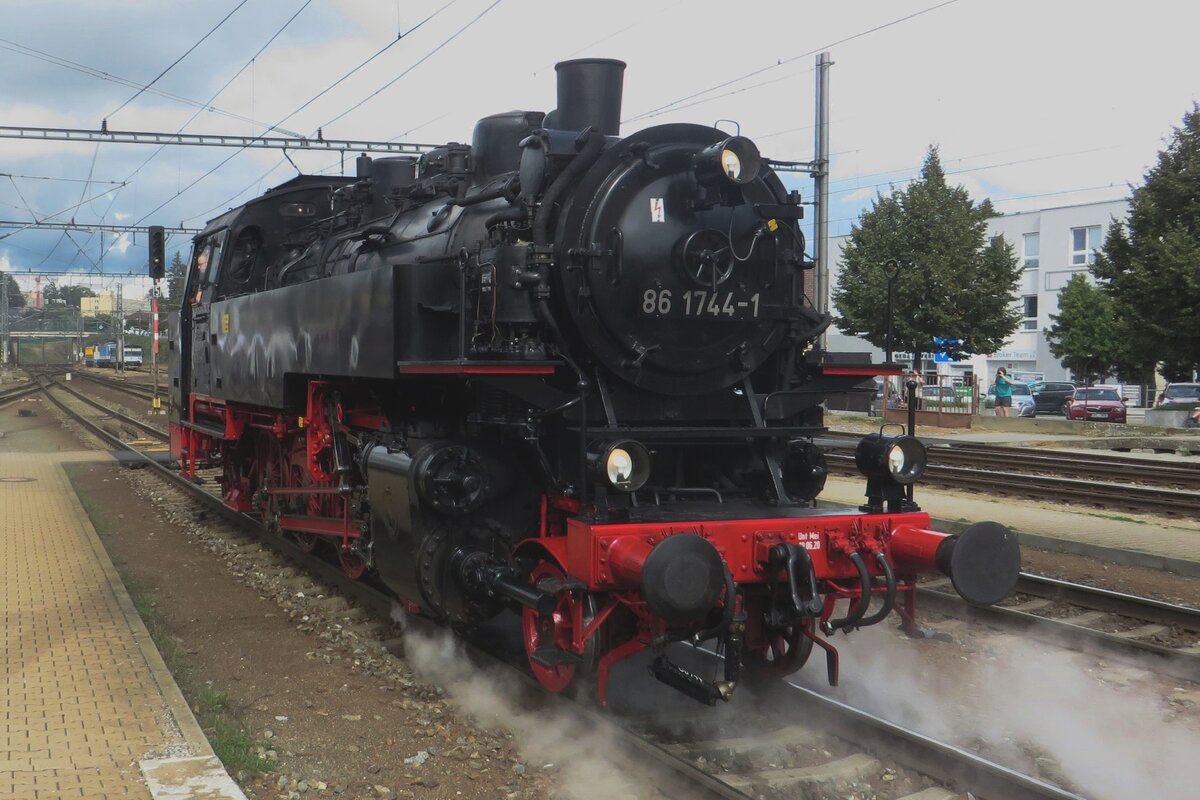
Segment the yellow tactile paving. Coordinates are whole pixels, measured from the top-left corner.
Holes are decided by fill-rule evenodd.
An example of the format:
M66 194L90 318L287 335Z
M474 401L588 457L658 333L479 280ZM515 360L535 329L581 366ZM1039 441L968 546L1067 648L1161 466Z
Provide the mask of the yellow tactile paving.
M150 798L139 769L139 759L212 754L140 622L63 470L63 461L96 460L94 453L0 454L0 619L4 640L0 653L0 798L7 800L74 798Z

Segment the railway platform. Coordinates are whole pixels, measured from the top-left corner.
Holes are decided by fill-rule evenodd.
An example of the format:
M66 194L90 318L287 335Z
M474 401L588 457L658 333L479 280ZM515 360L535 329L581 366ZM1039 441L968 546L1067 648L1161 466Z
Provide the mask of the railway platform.
M0 453L0 594L3 598L3 646L0 650L0 799L13 800L192 798L244 800L244 795L221 766L154 645L67 476L63 464L104 459L103 453L92 452Z

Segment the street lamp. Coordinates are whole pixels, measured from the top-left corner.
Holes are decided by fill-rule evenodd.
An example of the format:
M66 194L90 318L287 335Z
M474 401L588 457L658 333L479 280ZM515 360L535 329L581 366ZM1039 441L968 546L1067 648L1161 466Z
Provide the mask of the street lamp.
M892 364L893 358L895 287L901 266L898 259L892 258L885 261L881 267L887 280L887 321L885 354L887 364Z

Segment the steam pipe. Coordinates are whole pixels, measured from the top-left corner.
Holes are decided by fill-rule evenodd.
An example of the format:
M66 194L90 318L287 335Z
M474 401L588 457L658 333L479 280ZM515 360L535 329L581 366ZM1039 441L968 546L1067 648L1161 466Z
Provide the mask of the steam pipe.
M504 198L512 205L519 193L519 179L515 175L492 190L469 194L464 191L461 196L457 196L452 200L453 204L464 207L478 204L495 199Z
M604 135L589 128L580 134L580 139L584 141L583 147L579 152L555 179L543 195L540 206L535 216L533 230L533 245L545 245L549 243L549 224L553 209L560 197L573 182L594 163L602 151L606 141Z
M859 626L863 627L879 623L888 616L894 607L897 588L895 573L885 553L879 551L876 555L876 560L883 572L886 589L882 607L872 614L860 620Z
M849 558L858 572L860 584L860 596L857 603L853 603L846 617L839 619L827 621L822 627L827 634L840 629L848 629L857 625L863 616L869 604L871 589L871 579L865 563L858 551L850 553Z
M523 220L528 216L527 209L523 206L516 206L511 208L503 209L493 214L486 219L485 224L485 228L490 228L499 223L507 221L519 221Z

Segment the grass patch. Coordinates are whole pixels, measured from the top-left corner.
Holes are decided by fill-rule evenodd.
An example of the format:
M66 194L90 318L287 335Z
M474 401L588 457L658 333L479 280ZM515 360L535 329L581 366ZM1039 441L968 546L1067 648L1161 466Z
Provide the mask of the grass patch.
M232 775L240 771L256 774L272 772L277 766L275 762L257 755L261 745L256 742L249 728L230 704L228 694L218 689L202 677L179 640L170 630L151 593L130 574L126 563L113 559L114 565L165 664L174 678L216 754ZM118 518L96 501L96 497L80 485L80 477L89 467L84 464L66 464L65 468L82 506L100 535L106 539L119 531Z
M1139 524L1146 524L1145 520L1140 520L1129 516L1114 514L1109 514L1097 512L1082 512L1087 515L1111 520Z

